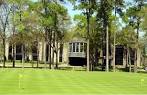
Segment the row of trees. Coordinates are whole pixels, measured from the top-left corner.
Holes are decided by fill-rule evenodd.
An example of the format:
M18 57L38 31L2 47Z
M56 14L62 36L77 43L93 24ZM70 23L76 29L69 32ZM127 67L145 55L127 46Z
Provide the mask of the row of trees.
M34 2L31 0L3 0L5 1L1 1L0 11L1 29L1 36L3 48L2 51L4 61L3 62L3 67L5 67L5 63L6 59L5 55L6 51L5 52L6 41L9 41L10 45L12 45L12 49L13 53L12 55L13 59L13 67L15 67L15 52L16 44L21 44L22 60L22 64L24 64L24 60L25 58L24 54L31 52L33 47L37 46L37 56L39 52L38 45L39 42L43 42L47 45L48 51L48 58L44 60L45 66L47 66L46 63L49 63L49 68L51 68L51 64L56 68L58 68L58 52L61 47L62 47L63 43L64 36L68 27L69 19L67 12L67 10L64 6L60 4L63 1L53 0L39 0L38 2ZM38 58L37 60L37 68L39 63ZM52 55L52 60L51 57L51 52L53 52ZM56 62L54 62L54 58L56 58ZM25 49L24 47L25 44Z
M115 72L115 45L124 45L127 49L127 61L131 71L130 52L130 48L133 48L135 52L135 58L134 71L137 72L137 64L140 64L141 53L145 44L146 35L142 37L139 36L140 32L144 32L146 34L147 25L146 20L147 22L147 17L146 10L147 12L146 3L142 0L129 0L131 1L123 0L67 0L73 4L75 10L80 10L82 14L78 14L74 16L74 20L76 21L76 25L71 28L74 28L74 33L75 35L78 31L78 35L87 39L87 71L93 70L101 58L107 72L109 71L110 63L114 64L113 65L113 69ZM58 51L63 45L65 39L70 32L67 33L67 31L70 31L69 26L70 22L67 10L62 4L68 2L64 0L38 0L36 3L31 0L0 0L0 19L1 23L0 30L1 30L0 34L2 42L3 48L3 57L4 61L2 66L5 67L5 46L7 39L11 43L13 51L13 67L15 67L15 49L17 43L25 44L25 49L23 44L22 47L22 63L24 63L24 53L30 53L32 47L36 46L35 42L39 42L40 41L45 42L48 48L47 58L44 62L46 67L46 63L49 63L49 69L53 64L55 68L58 68ZM56 58L56 62L54 62L54 57ZM110 62L111 58L114 61ZM93 49L89 51L90 48L94 48ZM38 60L37 62L37 68L38 66Z
M93 70L98 61L101 57L100 52L103 51L102 55L103 63L105 66L105 71L109 71L110 60L112 59L114 60L110 63L113 64L113 69L115 72L115 46L118 45L124 45L127 49L127 64L129 64L130 70L131 72L131 65L130 56L131 58L130 52L130 48L133 48L135 52L134 65L134 70L136 73L137 69L137 64L140 64L141 60L141 53L143 52L144 44L142 40L145 37L140 37L138 33L142 32L146 33L146 10L147 12L146 2L143 0L129 0L131 1L123 0L75 0L71 0L71 1L75 7L75 10L80 10L83 12L80 14L75 16L75 19L78 23L76 27L77 31L88 31L86 32L80 32L81 36L87 38L87 47L87 54L90 54L86 57L89 57L87 61L87 70ZM94 49L89 51L89 47Z

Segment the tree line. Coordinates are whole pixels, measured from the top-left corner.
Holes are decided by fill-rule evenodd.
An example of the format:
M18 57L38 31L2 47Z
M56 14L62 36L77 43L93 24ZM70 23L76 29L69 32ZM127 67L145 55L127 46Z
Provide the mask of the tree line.
M124 0L69 0L73 3L75 10L82 10L81 14L77 15L76 15L74 19L78 22L75 28L78 31L82 31L80 30L86 31L88 32L82 32L80 33L82 37L86 37L88 45L87 46L87 54L90 54L86 57L89 57L87 61L87 70L94 70L95 66L96 65L97 65L100 59L102 59L104 68L108 73L109 70L112 63L112 68L113 66L113 71L115 71L115 67L116 45L122 45L126 47L126 61L129 66L129 71L131 71L131 55L130 53L133 48L134 54L134 67L133 65L134 72L137 72L137 64L141 64L141 57L145 55L144 49L145 47L146 42L144 42L145 40L145 35L143 35L139 33L142 32L146 35L146 10L147 12L146 2L143 0L128 0L130 1ZM89 48L93 48L93 49L89 51Z
M69 19L69 17L67 13L67 9L62 5L61 4L62 1L54 0L39 0L35 2L31 0L2 0L0 8L1 12L0 16L1 24L1 33L2 45L3 63L3 67L5 67L5 63L6 59L5 55L6 51L5 52L6 41L9 41L9 43L12 47L12 53L13 51L12 57L13 63L13 67L15 67L16 54L15 50L17 44L21 44L22 60L23 68L24 66L24 62L25 58L24 54L31 52L33 47L37 46L37 56L39 52L38 45L39 42L44 42L46 45L48 49L48 56L47 60L44 60L45 65L47 68L47 63L49 63L49 67L50 69L53 64L54 68L58 68L58 52L59 50L62 46L64 42L63 39L68 27ZM37 68L39 63L39 59L37 57ZM54 58L56 58L56 62L54 62ZM53 57L51 59L51 53Z
M87 42L87 71L91 71L95 69L96 65L98 64L101 58L105 70L109 71L111 63L114 71L116 67L115 64L115 59L116 45L122 45L126 47L126 54L127 64L129 65L129 69L131 72L131 57L130 53L132 48L135 51L134 56L135 54L134 63L134 71L137 72L137 64L140 64L141 60L141 56L145 56L145 52L144 48L146 45L147 14L146 13L147 9L146 2L143 0L83 0L38 0L36 3L31 0L0 0L0 15L1 27L0 36L3 50L0 53L3 54L3 67L5 67L5 48L6 40L9 40L12 46L13 52L13 67L15 67L15 49L17 43L26 44L25 49L23 44L22 47L22 63L24 63L24 52L29 53L32 47L36 46L35 42L44 41L48 48L48 55L47 61L44 62L46 67L48 63L50 69L52 65L56 68L58 68L58 52L60 48L65 43L63 42L71 36L71 29L74 35L78 34L81 38L82 37L86 38ZM74 16L74 21L76 22L76 26L69 27L70 22L71 23L69 15L64 5L65 2L70 2L74 6L74 10L79 10L82 12ZM144 35L139 36L143 31ZM54 57L56 58L56 62L54 62ZM37 48L37 53L39 52ZM39 64L39 61L36 62ZM92 50L88 49L92 48Z

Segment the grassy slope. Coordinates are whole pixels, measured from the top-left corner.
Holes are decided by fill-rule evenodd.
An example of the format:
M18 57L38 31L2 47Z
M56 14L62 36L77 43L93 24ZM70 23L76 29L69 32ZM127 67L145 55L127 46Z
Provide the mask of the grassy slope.
M33 95L42 94L60 94L58 95L64 94L68 95L71 94L75 95L76 94L103 94L147 94L147 74L143 74L123 73L118 73L94 72L90 72L70 71L61 71L38 69L24 69L22 72L22 69L0 69L0 94L2 95L7 94L11 95L16 94L20 95L25 94L35 94ZM18 81L20 72L22 75L23 73L23 77L21 80L21 88L19 88L19 83ZM145 79L144 80L141 86L141 79Z

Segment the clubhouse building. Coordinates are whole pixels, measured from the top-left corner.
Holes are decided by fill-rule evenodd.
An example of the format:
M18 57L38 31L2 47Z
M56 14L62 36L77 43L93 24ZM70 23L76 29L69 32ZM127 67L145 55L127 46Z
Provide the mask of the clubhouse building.
M70 65L77 66L82 66L86 65L87 61L86 60L86 50L87 44L85 40L86 39L73 38L72 40L68 42L63 44L58 51L58 62L59 62ZM24 56L26 60L37 60L37 59L41 62L49 61L48 60L48 47L46 43L44 42L38 42L31 50L31 52L24 53ZM122 68L124 68L128 66L127 50L125 46L121 45L116 45L116 53L115 58L116 56L115 62L116 66ZM6 55L6 60L11 60L13 55L12 46L8 43L10 42L6 42L6 49L5 47ZM21 53L22 48L22 44L17 44L15 47L15 59L17 60L21 60L22 58L22 51ZM134 64L135 53L133 49L130 49L130 57L131 65L135 65ZM137 66L141 66L143 64L137 64ZM56 61L55 57L54 59L54 63ZM52 53L54 52L51 52L51 56L52 58ZM25 45L24 46L25 48Z

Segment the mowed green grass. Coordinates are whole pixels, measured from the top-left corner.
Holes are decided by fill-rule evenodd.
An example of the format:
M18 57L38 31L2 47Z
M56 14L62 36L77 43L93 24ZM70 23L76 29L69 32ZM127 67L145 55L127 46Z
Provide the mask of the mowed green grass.
M0 68L0 94L3 95L71 95L69 94L76 95L94 95L101 94L99 95L106 94L112 94L110 95L117 94L147 94L147 74L139 74L132 73L114 72L116 73L111 72L107 73L108 72L96 72L76 71L51 70L45 69L23 69L25 70L19 69L4 69ZM20 74L24 75L22 76L24 77L19 77ZM19 78L20 80L20 88L19 85Z

